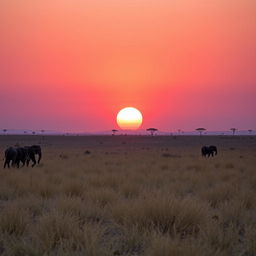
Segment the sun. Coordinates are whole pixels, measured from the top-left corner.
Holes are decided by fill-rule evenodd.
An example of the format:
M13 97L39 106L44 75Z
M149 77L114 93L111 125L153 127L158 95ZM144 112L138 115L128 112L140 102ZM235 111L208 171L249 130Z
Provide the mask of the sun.
M141 126L143 119L141 112L137 109L132 107L128 107L124 108L118 112L116 119L118 126L122 129L131 130L135 130L139 128Z

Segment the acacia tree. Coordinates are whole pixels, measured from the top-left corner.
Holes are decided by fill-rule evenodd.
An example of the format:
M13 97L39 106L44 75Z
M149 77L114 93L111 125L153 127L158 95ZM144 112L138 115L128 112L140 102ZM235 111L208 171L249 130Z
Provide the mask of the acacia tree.
M248 131L251 136L252 130L253 129L249 129Z
M7 129L3 129L4 134L8 133L7 132Z
M150 132L151 136L153 136L158 130L159 129L153 128L148 128L147 131Z
M206 131L206 129L204 128L197 128L196 131L198 131L200 135L201 136L202 136L202 132Z
M112 135L113 137L116 133L117 132L119 131L115 129L112 129Z
M234 136L237 129L235 128L231 128L230 130L232 131L233 135Z

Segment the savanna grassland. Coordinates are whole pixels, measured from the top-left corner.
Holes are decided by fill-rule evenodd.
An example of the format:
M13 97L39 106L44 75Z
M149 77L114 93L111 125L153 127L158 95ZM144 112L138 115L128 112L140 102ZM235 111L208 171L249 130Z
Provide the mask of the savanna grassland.
M221 137L201 136L180 136L176 137L148 136L89 136L85 137L47 136L6 136L0 136L1 166L3 166L3 150L18 143L22 146L40 143L43 151L42 163L33 168L7 169L0 168L0 255L16 256L63 255L108 256L112 255L129 256L133 255L150 256L239 256L256 256L256 137L243 136ZM200 154L201 146L215 144L220 152L215 158L203 159Z

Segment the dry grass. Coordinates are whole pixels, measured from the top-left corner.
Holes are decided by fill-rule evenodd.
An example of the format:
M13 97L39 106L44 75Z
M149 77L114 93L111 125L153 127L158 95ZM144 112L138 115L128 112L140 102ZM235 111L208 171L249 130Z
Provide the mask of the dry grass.
M186 137L180 136L175 139L171 137L116 136L102 137L46 137L42 146L44 152L42 163L34 168L4 169L0 170L0 255L13 256L25 255L34 256L41 255L136 256L181 256L185 255L206 256L249 256L256 255L256 202L256 137ZM5 147L17 144L21 145L36 144L40 138L36 136L1 136L0 148L3 153ZM200 155L200 146L215 143L220 151L216 158L202 159Z

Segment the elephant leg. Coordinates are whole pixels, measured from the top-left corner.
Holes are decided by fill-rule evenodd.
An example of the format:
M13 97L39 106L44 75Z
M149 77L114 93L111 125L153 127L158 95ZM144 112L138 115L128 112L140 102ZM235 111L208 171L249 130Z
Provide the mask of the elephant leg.
M33 163L31 167L34 167L36 165L36 161L31 160L33 161Z
M42 156L41 152L37 155L39 155L38 162L37 163L39 164Z
M36 162L35 155L31 155L30 158L32 161L33 162L32 166L33 168L36 164Z
M19 159L18 161L16 157L12 159L12 167L16 167L18 162L19 162Z
M8 160L6 160L4 165L4 169L6 166L6 164L9 169L10 167L10 161Z
M30 159L26 160L26 165L28 168L30 160Z

